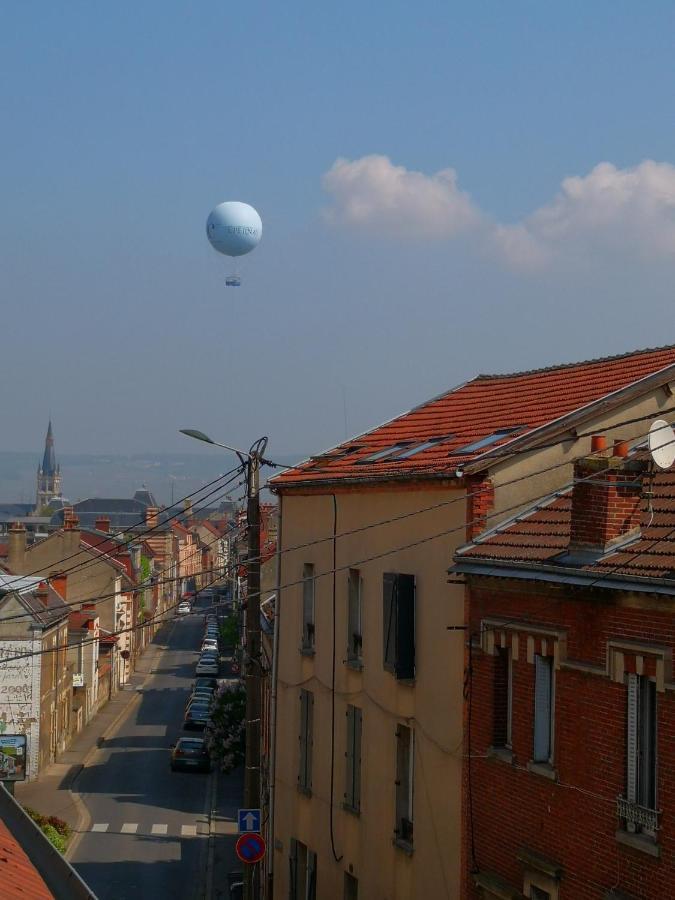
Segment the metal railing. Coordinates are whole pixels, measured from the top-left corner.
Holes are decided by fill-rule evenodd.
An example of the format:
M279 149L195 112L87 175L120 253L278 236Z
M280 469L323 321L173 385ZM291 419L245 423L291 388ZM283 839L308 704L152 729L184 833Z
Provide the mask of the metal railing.
M636 826L647 831L655 832L658 828L658 819L660 811L647 808L621 797L617 798L617 816L628 825Z

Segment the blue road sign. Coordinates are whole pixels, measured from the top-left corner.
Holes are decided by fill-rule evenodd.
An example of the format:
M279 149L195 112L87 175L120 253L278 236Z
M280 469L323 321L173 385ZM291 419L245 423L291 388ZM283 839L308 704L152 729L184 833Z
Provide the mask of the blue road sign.
M249 833L259 833L261 830L261 809L238 809L238 831L240 834Z

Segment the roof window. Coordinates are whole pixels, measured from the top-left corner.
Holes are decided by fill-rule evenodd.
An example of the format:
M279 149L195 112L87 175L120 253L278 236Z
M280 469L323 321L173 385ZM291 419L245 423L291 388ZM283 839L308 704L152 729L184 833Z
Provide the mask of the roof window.
M500 441L509 435L522 429L525 426L520 425L499 429L488 435L474 442L452 451L449 455L461 455L470 454L489 446Z
M396 455L396 460L407 459L432 447L443 441L447 440L452 435L443 435L445 436L430 438L423 442L407 448Z
M359 464L370 463L387 460L391 457L398 457L399 452L409 449L415 443L412 441L407 441L393 445L381 450L376 451L356 461Z

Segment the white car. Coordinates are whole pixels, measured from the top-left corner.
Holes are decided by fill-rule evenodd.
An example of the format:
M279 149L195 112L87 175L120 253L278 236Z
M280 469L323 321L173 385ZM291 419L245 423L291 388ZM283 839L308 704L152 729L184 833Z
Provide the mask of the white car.
M201 649L202 653L205 650L218 650L218 641L214 638L204 638Z
M191 607L189 603L185 601L179 603L176 611L178 615L183 615L191 613Z
M219 671L219 665L216 659L206 657L208 658L203 658L198 661L195 668L195 673L197 676L202 675L218 675Z

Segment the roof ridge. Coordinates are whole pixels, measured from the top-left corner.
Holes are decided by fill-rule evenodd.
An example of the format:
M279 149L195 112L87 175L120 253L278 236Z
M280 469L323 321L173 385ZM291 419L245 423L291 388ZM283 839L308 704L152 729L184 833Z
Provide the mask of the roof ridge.
M645 348L612 355L571 362L555 364L539 368L506 373L480 373L473 380L484 380L506 378L544 373L552 371L608 362L626 358L633 357L670 350L675 350L675 343L656 347Z

